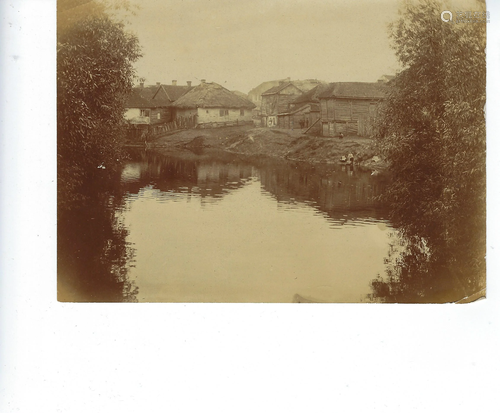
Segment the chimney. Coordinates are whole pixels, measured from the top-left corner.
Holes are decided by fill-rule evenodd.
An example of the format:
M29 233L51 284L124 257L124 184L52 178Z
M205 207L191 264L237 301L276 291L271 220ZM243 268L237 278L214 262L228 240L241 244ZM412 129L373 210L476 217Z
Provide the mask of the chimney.
M177 80L172 80L172 85L176 86L177 84Z
M187 81L187 86L190 87L191 87L191 83L193 83L191 81Z
M206 79L201 79L201 84L205 84L206 83Z
M159 87L160 87L161 83L160 82L156 82L156 86Z
M288 76L286 80L288 81L286 82L288 82L292 81L291 80L290 76L289 78Z

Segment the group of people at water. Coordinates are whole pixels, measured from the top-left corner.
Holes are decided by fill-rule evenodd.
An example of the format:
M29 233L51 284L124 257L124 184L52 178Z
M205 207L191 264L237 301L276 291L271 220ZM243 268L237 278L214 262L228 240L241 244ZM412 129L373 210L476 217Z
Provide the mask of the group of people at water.
M354 157L352 153L350 153L346 156L341 156L340 161L340 162L348 164L353 164L354 162Z

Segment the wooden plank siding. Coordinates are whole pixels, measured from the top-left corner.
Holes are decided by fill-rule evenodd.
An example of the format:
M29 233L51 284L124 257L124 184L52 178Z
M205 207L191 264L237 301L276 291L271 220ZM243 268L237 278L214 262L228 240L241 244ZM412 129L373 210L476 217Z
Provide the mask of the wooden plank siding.
M311 105L306 105L299 109L294 112L290 113L283 113L278 115L278 127L285 129L306 129L310 127L320 116L320 112L316 109L311 111Z
M349 135L370 136L373 132L373 124L377 114L377 110L378 102L372 99L321 98L320 104L322 123L322 131L324 136L336 136L341 133L345 135Z
M150 124L153 125L167 123L172 121L172 111L170 107L160 107L158 108L154 108L150 109ZM158 118L158 113L160 116L159 120Z
M290 126L290 120L281 121L281 125L279 118L276 123L270 122L268 116L275 116L279 114L287 113L290 109L290 105L298 96L302 95L303 92L291 83L287 84L272 88L269 91L262 94L261 113L263 125L270 127L274 126L289 128L293 127L293 120L292 122L292 126Z

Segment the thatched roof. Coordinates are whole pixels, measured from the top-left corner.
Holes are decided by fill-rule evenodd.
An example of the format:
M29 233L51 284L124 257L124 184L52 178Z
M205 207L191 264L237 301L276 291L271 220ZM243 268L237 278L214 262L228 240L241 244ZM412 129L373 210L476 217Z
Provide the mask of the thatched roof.
M380 83L358 82L338 82L334 83L331 83L325 91L317 96L319 99L326 98L342 98L365 99L384 99L386 91L385 93L387 87Z
M237 90L231 90L233 91L230 91L238 96L242 97L246 99L251 100L248 97L248 95L244 93Z
M131 94L127 98L125 105L126 108L152 108L170 106L171 104L170 100L166 96L158 94L159 86L140 86L134 87Z
M194 88L191 86L187 86L162 84L161 89L157 92L160 92L160 91L164 92L170 101L173 102L180 98L182 96L187 92ZM155 99L161 94L159 93L155 96Z
M142 86L138 86L133 88L131 94L127 98L125 105L125 107L130 108L147 108L151 107L151 100L156 91L159 88L155 86L148 86L144 87Z
M176 100L173 105L178 108L194 108L198 107L205 108L247 108L252 109L256 106L250 101L242 97L238 96L222 86L215 83L202 83L195 87Z

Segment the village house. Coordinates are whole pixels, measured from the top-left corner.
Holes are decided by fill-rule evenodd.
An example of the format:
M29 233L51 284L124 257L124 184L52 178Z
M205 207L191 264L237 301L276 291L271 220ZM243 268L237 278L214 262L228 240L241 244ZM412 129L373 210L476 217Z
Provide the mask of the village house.
M260 111L262 99L262 94L272 88L280 85L280 82L288 83L291 82L302 91L306 92L317 86L319 84L328 84L326 82L316 79L292 80L289 76L285 79L268 81L263 82L248 92L247 98L252 101Z
M282 82L277 86L273 87L262 94L261 110L262 122L262 126L274 127L278 125L278 113L287 113L289 108L289 104L300 95L304 92L291 82Z
M386 86L380 83L356 82L339 82L331 83L322 93L318 95L320 102L322 133L323 136L338 136L341 134L346 135L371 136L374 123L380 103L384 100Z
M160 133L164 133L176 129L180 126L173 122L175 115L174 101L184 94L192 88L190 80L185 86L178 86L176 80L173 80L171 85L166 85L158 82L153 86L144 86L143 82L137 87L133 88L132 93L128 96L125 106L126 110L124 116L128 124L128 139L133 140L147 140L148 135L154 136Z
M167 115L164 122L172 122L175 118L175 108L173 107L173 103L182 96L190 90L193 89L192 82L187 80L186 85L178 85L176 80L172 80L171 85L165 84L161 84L153 97L153 101L160 99L161 101L168 100L170 103L168 117Z
M176 114L176 122L180 123L194 121L194 126L203 128L247 124L253 124L252 117L252 109L256 107L252 102L233 93L217 83L209 83L202 79L201 84L193 88L178 99L174 103Z
M288 112L283 113L279 113L277 116L278 121L277 126L283 129L307 129L310 125L314 124L316 120L320 119L320 111L319 104L308 103L297 108L289 110Z
M173 102L192 88L190 80L186 86L178 86L176 80L172 80L172 85L166 85L158 82L153 86L146 86L142 83L137 87L134 88L125 105L126 110L125 114L125 118L130 125L154 125L167 123L172 121L174 117Z
M133 88L132 92L128 97L125 104L125 108L126 110L124 115L129 124L134 125L146 125L160 123L164 122L166 115L169 111L169 107L171 104L169 100L160 96L154 101L153 98L160 87L159 83L153 86L144 86L144 82L138 86Z
M287 112L278 114L278 125L280 128L291 129L307 129L315 124L320 117L320 102L318 96L328 88L329 84L320 84L307 92L297 97L289 103L289 109ZM318 130L319 133L320 128Z

